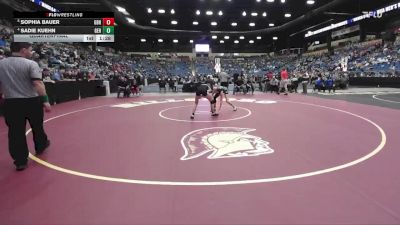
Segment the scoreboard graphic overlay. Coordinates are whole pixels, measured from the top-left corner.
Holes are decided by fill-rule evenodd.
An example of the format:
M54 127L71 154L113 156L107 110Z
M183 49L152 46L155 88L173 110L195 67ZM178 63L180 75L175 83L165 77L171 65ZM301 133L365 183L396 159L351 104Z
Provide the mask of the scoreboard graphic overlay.
M114 12L14 12L14 41L17 42L114 42Z

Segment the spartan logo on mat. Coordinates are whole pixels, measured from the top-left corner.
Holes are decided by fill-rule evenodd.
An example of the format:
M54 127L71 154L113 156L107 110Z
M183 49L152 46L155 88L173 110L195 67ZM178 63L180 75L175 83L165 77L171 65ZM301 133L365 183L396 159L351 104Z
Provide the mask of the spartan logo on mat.
M274 150L269 147L269 142L266 141L259 137L248 134L256 129L245 128L225 127L216 127L214 128L206 128L193 131L183 137L181 143L185 153L181 160L187 160L196 158L210 152L211 154L206 158L212 159L255 156L274 153Z

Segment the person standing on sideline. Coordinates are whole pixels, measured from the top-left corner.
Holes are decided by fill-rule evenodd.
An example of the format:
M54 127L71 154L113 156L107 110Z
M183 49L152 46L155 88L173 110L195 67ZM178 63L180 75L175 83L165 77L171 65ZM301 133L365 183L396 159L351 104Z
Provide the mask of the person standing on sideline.
M36 155L41 155L50 144L43 127L44 108L49 113L51 109L46 91L45 86L42 80L42 74L37 63L30 59L33 53L31 44L23 42L12 42L10 48L12 53L11 57L9 57L0 61L0 84L5 98L4 107L4 113L5 121L8 127L8 136L9 152L14 161L17 172L26 169L28 160L29 151L25 134L26 124L26 120L28 120L32 129L35 146Z
M229 86L229 81L230 77L229 76L226 72L223 71L218 74L220 82L220 85L227 88L228 90Z
M289 76L287 71L286 68L283 68L281 72L281 88L284 88L285 90L285 94L283 95L288 95L288 82Z

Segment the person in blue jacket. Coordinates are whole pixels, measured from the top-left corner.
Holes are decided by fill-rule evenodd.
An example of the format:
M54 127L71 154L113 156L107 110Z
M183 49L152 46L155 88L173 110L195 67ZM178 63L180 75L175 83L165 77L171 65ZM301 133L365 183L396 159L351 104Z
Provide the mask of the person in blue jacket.
M335 92L335 86L333 78L330 75L325 82L325 87L329 92L330 94L333 89L333 92ZM325 90L324 91L325 93Z

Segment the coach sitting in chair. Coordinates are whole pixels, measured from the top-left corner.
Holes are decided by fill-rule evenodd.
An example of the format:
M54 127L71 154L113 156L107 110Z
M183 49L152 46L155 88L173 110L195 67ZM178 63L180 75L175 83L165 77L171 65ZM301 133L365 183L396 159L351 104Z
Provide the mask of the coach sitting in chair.
M130 92L129 87L129 82L126 77L120 76L117 84L118 86L117 98L121 97L120 96L121 91L123 93L123 97L129 97Z
M248 93L246 92L247 90L245 85L244 82L243 76L242 76L238 77L238 78L234 84L234 94L233 92L234 96L237 92L239 92L243 91L244 94Z

